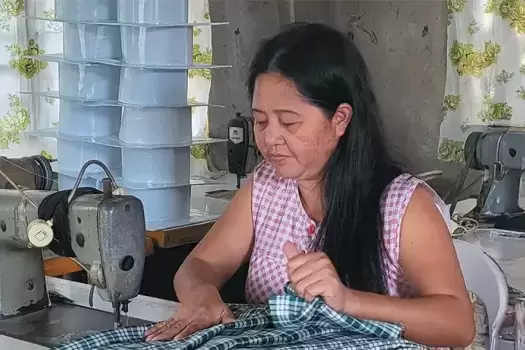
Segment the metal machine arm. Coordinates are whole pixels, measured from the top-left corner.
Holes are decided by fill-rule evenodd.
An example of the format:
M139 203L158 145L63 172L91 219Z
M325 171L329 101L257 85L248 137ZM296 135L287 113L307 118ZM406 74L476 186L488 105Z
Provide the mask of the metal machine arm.
M109 185L102 194L87 194L74 199L71 192L69 207L69 224L72 249L76 255L75 260L87 269L89 283L96 287L102 299L112 303L116 311L116 317L118 322L120 304L127 305L128 301L139 294L145 259L145 224L144 211L141 201L135 197L123 195L113 195ZM41 249L49 244L54 239L52 232L47 228L53 224L38 219L38 207L46 197L55 192L49 191L24 191L24 197L16 190L0 189L0 320L41 310L50 306L49 298L46 290L43 261ZM83 169L89 165L96 162L87 162ZM83 176L82 171L79 178Z

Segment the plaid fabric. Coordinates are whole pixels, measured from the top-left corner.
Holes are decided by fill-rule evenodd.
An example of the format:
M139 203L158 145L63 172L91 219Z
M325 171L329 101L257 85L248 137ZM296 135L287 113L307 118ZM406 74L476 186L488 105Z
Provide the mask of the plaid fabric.
M309 218L302 205L296 180L279 177L271 163L262 160L253 173L252 212L255 236L254 248L250 260L250 265L246 283L246 296L249 303L266 303L271 295L281 294L284 286L288 280L286 269L286 261L282 247L287 240L291 241L300 249L304 251L310 251L312 242L318 233L319 227ZM401 222L408 204L416 187L420 185L428 189L433 195L435 203L444 216L448 215L446 206L436 193L424 182L408 174L402 174L391 182L384 191L381 199L380 210L383 220L383 240L385 247L385 253L383 260L388 291L390 296L410 297L414 295L414 289L407 283L399 264L399 242Z
M290 287L286 286L284 295L271 297L265 307L236 306L231 308L238 320L233 323L215 326L201 331L181 341L145 342L144 333L148 327L133 327L101 332L59 347L54 350L100 350L129 349L170 350L179 349L184 350L197 349L218 350L256 348L289 349L293 350L362 349L380 350L393 349L427 349L422 346L402 339L402 327L394 324L361 320L337 313L330 308L319 298L310 304L294 294Z

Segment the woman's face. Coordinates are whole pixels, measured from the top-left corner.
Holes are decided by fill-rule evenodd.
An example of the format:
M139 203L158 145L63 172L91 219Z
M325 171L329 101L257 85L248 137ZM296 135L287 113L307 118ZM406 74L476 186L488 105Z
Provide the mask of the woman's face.
M300 180L318 180L326 163L336 147L340 137L344 134L352 115L352 108L347 104L341 104L332 118L327 118L324 112L319 108L308 103L299 93L291 81L275 73L267 73L259 76L255 84L252 105L254 120L254 129L257 146L265 159L273 165L280 176Z

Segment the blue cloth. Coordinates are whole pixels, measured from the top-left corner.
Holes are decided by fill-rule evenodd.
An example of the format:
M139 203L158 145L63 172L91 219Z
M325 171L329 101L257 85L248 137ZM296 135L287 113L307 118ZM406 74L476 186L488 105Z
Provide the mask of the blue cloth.
M200 331L185 339L178 341L167 341L145 342L144 332L150 327L146 326L125 328L97 333L65 345L59 346L54 350L112 350L117 349L180 350L204 349L208 350L249 349L290 349L295 350L370 349L375 350L398 349L428 349L424 346L402 339L403 326L390 323L362 320L338 313L329 307L319 298L310 303L296 296L292 289L287 286L283 295L270 298L268 305L259 307L247 306L232 306L232 310L237 319L234 323L219 325Z

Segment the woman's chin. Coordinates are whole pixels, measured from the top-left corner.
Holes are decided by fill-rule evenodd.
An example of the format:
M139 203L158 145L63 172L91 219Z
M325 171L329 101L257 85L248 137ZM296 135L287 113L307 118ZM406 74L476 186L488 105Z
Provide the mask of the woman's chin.
M285 164L279 163L276 164L272 162L272 164L276 172L280 177L287 178L296 178L300 175L298 171L297 167L289 164Z

